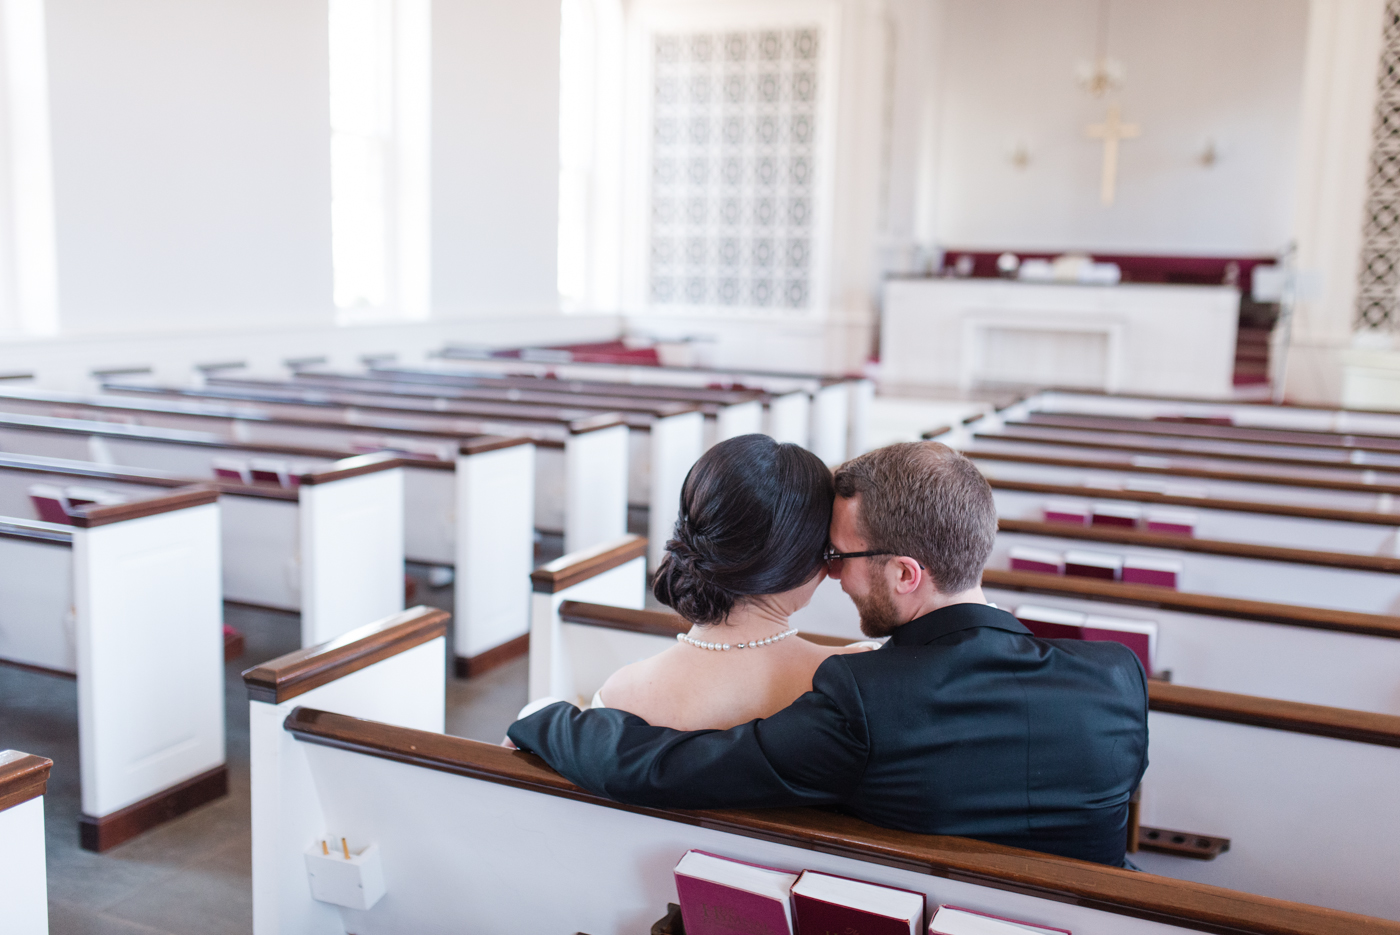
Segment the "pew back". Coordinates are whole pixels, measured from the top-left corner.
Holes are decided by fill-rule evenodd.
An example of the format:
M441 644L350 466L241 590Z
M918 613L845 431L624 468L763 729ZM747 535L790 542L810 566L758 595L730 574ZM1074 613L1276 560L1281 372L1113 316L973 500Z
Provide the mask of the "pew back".
M49 935L45 851L43 798L52 764L51 760L13 750L1 750L0 755L0 918L4 918L6 931L12 935Z

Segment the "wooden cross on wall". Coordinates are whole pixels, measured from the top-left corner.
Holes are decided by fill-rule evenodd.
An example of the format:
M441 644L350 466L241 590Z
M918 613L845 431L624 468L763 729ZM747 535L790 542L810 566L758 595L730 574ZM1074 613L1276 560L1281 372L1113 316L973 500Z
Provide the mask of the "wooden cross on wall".
M1119 104L1110 104L1105 122L1091 125L1086 128L1087 137L1103 139L1103 161L1101 187L1101 201L1106 206L1111 206L1114 202L1116 194L1116 185L1120 140L1137 138L1142 131L1138 124L1126 124L1122 122Z

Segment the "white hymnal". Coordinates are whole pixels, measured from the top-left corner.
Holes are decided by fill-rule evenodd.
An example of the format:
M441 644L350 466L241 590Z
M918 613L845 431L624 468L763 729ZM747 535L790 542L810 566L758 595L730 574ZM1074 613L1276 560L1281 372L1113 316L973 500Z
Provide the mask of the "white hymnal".
M935 912L928 929L929 935L1028 935L1072 935L1068 930L1042 926L1002 918L942 904Z

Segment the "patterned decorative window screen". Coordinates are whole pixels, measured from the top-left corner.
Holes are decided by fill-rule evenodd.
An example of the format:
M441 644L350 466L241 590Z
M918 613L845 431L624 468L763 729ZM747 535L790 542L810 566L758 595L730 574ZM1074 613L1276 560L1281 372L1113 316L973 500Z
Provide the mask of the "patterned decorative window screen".
M1397 312L1400 286L1400 0L1389 0L1386 6L1384 34L1378 80L1378 95L1374 128L1356 315L1357 328L1387 330L1400 326L1400 316Z
M804 312L811 304L818 100L821 30L813 26L771 30L658 34L654 36L653 147L648 295L653 306L719 307L736 311L781 310Z

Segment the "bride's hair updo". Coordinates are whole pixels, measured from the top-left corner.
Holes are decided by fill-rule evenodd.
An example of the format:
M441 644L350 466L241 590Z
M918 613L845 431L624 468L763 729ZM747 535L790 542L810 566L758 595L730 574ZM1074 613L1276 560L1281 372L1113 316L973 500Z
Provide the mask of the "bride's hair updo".
M831 472L815 454L793 443L778 443L766 435L752 434L721 441L702 456L691 469L682 488L679 517L652 586L656 598L693 624L723 623L738 600L746 596L781 593L809 581L821 565L835 496Z

